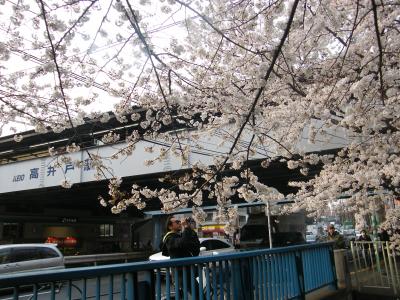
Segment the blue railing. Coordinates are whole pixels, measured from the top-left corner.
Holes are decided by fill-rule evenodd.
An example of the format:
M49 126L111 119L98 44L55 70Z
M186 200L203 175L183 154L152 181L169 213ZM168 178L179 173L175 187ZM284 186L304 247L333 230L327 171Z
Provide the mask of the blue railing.
M211 256L197 257L156 262L142 262L38 272L0 276L0 295L11 294L14 299L25 296L29 299L40 299L44 293L48 299L79 299L173 299L196 299L200 300L245 299L281 299L304 298L307 293L331 284L336 289L336 279L333 258L332 244L322 243L281 248L239 252Z

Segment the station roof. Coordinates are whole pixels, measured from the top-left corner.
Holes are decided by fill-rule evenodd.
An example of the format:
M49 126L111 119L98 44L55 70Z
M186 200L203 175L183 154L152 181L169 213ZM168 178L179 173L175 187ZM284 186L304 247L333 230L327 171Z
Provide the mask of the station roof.
M110 119L106 122L100 122L99 119L86 119L84 124L76 126L73 128L68 128L59 133L55 133L49 129L47 133L38 133L33 130L17 133L23 137L19 143L14 140L15 134L6 136L0 137L0 165L6 163L30 159L40 157L48 156L48 149L52 147L61 149L67 145L73 143L79 144L82 149L97 146L102 137L107 133L112 131L120 135L122 141L136 129L140 134L143 130L140 126L139 122L132 120L127 114L125 122L121 123L112 112L108 112ZM163 126L162 131L179 130L184 128L188 128L188 126L175 121L168 126ZM138 107L133 107L132 112L141 114L143 119L146 111L142 108Z

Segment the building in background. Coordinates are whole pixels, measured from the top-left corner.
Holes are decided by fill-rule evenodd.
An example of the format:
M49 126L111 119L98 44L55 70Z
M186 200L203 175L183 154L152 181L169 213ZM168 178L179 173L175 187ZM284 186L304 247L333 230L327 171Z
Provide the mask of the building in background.
M95 181L94 172L88 163L79 168L67 163L61 170L53 168L54 157L49 157L49 148L53 148L63 153L67 144L76 143L80 145L81 150L70 155L86 163L89 151L105 155L112 155L118 148L126 145L125 138L134 130L140 130L140 125L130 120L122 125L112 116L107 123L90 121L73 129L68 129L59 134L50 132L41 134L30 131L19 134L24 138L19 143L15 142L13 136L0 137L0 144L0 243L18 243L43 242L50 238L58 240L61 247L68 248L68 252L91 253L123 251L129 251L151 247L157 249L162 235L165 216L161 215L154 216L147 212L160 211L161 206L158 200L149 200L144 211L140 211L132 207L118 215L111 214L110 209L99 206L98 195L107 195L108 180ZM131 156L108 162L124 180L121 189L130 190L133 183L143 186L160 187L159 178L172 172L176 175L182 174L189 169L182 169L180 161L173 157L168 157L150 167L145 167L143 162L152 155L143 150L150 145L155 147L168 146L161 141L146 140L137 143L134 157ZM270 167L266 169L260 167L260 159L255 158L247 164L261 180L284 194L295 192L295 189L287 185L288 181L310 178L320 170L312 168L307 177L301 176L299 172L287 169L286 164L278 161L272 162ZM216 149L222 140L219 136L205 136L205 147L191 149L189 165L199 160L206 164L211 164ZM214 224L211 214L209 220L200 230L202 235L223 236L221 224ZM281 217L280 224L284 231L305 231L300 222L292 222L293 217ZM121 136L121 142L113 145L104 145L101 141L102 136L111 130ZM261 208L246 208L239 218L238 226L242 225L254 211ZM72 188L66 189L61 187L60 183L66 176L73 182ZM212 199L204 199L204 206L213 206L216 202ZM244 200L231 199L234 204L241 204ZM136 112L143 113L141 109L137 107ZM335 152L336 148L325 150Z

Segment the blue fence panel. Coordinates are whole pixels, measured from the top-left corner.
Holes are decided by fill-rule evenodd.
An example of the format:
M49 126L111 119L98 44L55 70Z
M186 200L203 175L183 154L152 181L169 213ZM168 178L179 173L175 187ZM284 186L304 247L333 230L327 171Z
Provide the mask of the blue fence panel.
M187 299L210 300L283 299L304 298L305 294L327 285L336 286L332 244L327 243L280 248L238 252L227 254L177 259L155 262L143 262L49 271L14 274L0 276L0 289L2 293L9 292L8 298L18 299L23 296L32 299L36 299L43 293L49 294L50 299L133 299L137 300L158 299Z
M332 248L328 247L320 247L315 249L306 249L301 252L304 277L304 285L305 293L308 293L319 288L329 285L336 286L335 273L332 257L333 253Z

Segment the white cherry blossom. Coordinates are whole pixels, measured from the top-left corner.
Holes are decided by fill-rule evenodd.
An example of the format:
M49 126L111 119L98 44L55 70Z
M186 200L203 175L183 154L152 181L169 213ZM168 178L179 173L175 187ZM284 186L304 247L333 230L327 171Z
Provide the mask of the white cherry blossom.
M143 210L147 199L159 198L165 213L193 204L193 212L201 220L200 206L207 195L218 203L218 220L227 222L226 231L233 232L235 213L230 200L240 198L250 202L285 196L294 200L293 211L303 210L320 215L337 199L346 195L345 208L356 215L360 226L375 209L385 207L392 199L400 197L400 98L398 65L400 60L400 7L395 1L316 1L312 0L276 1L188 1L122 0L104 8L95 1L68 2L55 0L0 1L1 11L0 29L4 31L0 38L0 113L1 129L20 123L31 126L39 133L51 132L56 133L75 132L75 128L85 122L119 122L121 127L127 125L125 135L109 131L100 138L104 144L128 143L109 158L90 153L90 164L97 180L119 176L104 161L135 154L137 142L143 140L164 141L161 149L146 153L146 165L151 166L172 157L178 158L188 173L175 178L165 177L162 182L172 188L139 187L133 191L120 191L121 181L116 179L110 180L110 199L104 200L115 214L132 205ZM297 191L292 195L273 193L267 182L261 182L248 168L248 162L256 159L267 173L284 164L298 177L291 184ZM191 161L193 151L202 151L202 133L220 138L218 142L219 151L210 157L211 165ZM74 153L82 146L70 144L80 138L72 135L63 147L48 150L59 168L71 162L63 152ZM14 141L26 142L13 127ZM387 209L387 221L394 222L393 211ZM336 146L326 153L322 151L327 144Z

